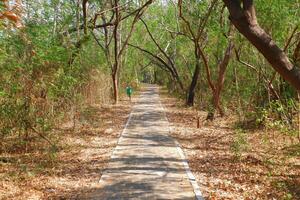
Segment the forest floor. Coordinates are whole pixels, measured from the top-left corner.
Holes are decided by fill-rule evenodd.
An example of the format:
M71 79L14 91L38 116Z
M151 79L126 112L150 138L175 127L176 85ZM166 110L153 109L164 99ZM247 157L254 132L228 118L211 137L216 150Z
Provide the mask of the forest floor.
M207 112L198 112L193 108L186 108L183 102L168 95L166 91L161 90L161 100L166 108L168 119L171 125L171 135L179 142L187 157L191 169L196 178L205 199L232 199L236 200L241 199L291 199L295 200L300 199L300 143L273 130L249 130L245 131L236 128L237 117L229 116L222 118L218 118L212 122L204 122ZM202 120L201 128L197 128L198 114Z
M77 197L84 188L93 188L93 186L98 184L103 170L108 161L126 122L133 104L124 99L120 101L120 105L108 105L104 106L98 105L93 105L83 109L78 120L75 131L71 130L72 122L66 123L52 133L48 137L55 141L59 151L57 152L50 148L48 144L38 138L33 137L25 149L24 144L12 142L13 138L10 140L6 139L1 149L6 151L0 152L0 199L73 199Z
M187 157L191 169L196 178L205 199L300 199L300 144L275 131L253 130L244 131L236 128L236 117L231 115L223 118L218 118L213 122L203 122L198 130L197 126L197 115L204 120L207 114L192 108L186 108L183 102L171 97L162 89L161 94L161 101L166 108L167 116L171 125L171 135L179 142ZM118 106L110 105L103 106L97 105L89 106L82 111L75 131L70 130L70 125L66 124L53 132L50 137L58 146L58 153L45 142L41 142L39 138L33 137L24 150L24 144L15 142L14 138L8 139L1 143L0 160L0 199L75 199L84 188L92 188L99 183L102 172L109 160L112 152L123 129L133 104L123 99Z

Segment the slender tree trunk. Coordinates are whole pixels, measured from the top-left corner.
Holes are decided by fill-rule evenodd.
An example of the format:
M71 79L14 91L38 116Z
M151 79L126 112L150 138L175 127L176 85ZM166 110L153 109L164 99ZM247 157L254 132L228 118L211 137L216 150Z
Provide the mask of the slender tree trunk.
M243 114L242 109L241 98L240 96L239 81L238 77L236 64L234 64L233 72L234 74L234 78L235 88L237 95L238 105L238 109L239 121L241 121L241 118Z
M55 3L54 12L54 22L52 32L53 38L55 36L57 29L57 23L58 19L57 21L59 12L59 6L60 2L58 1L56 5Z
M77 0L76 15L76 21L77 35L77 39L79 42L80 38L80 0Z
M119 99L118 92L118 78L119 60L120 62L119 55L119 35L118 31L119 29L120 15L118 5L118 0L115 0L114 3L115 10L116 20L113 32L114 44L114 63L112 69L112 74L113 88L113 92L115 104L118 104Z
M218 110L222 118L225 114L225 113L221 105L221 96L222 90L224 86L225 76L226 71L231 57L234 46L233 42L231 40L232 35L231 28L230 26L229 34L228 38L229 42L224 54L224 56L221 62L218 66L219 70L217 82L215 86L215 90L213 90L214 95L213 93L214 102L213 100L214 106L214 108Z
M112 69L113 89L114 94L115 104L117 104L119 99L118 91L119 77L119 73L120 67L122 63L122 57L123 53L126 48L134 30L135 26L135 25L138 21L147 7L152 3L152 0L148 0L142 7L136 10L136 13L134 18L131 24L131 26L127 36L126 37L123 42L120 39L121 35L119 33L119 29L121 25L120 23L122 18L121 15L119 5L119 0L114 0L114 2L112 6L114 7L115 17L115 23L113 31L114 47L114 63Z
M222 117L223 117L225 113L220 104L221 100L221 93L224 85L225 77L225 73L231 57L232 51L232 50L234 46L232 42L229 37L229 43L224 54L224 56L221 62L219 63L218 67L219 69L217 82L215 83L214 84L211 78L210 70L206 59L203 53L200 48L200 51L205 62L205 65L207 73L207 79L210 87L212 91L212 98L213 110L211 110L208 114L207 119L213 120L214 119L215 111L217 110L221 116Z
M88 0L83 0L82 2L83 16L83 20L84 34L87 35L87 30L88 32L87 25L87 4Z
M118 79L116 74L114 75L112 75L113 85L114 100L115 104L118 104L119 98L119 94Z

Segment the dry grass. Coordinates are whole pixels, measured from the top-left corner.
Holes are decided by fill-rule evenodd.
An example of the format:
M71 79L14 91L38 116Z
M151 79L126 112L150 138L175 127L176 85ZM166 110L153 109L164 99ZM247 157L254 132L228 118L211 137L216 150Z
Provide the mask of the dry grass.
M189 161L190 166L206 199L300 199L300 144L293 144L291 139L276 132L255 131L242 133L234 129L236 117L228 117L216 120L212 123L203 123L200 129L196 129L198 113L203 120L207 113L201 112L197 113L195 109L185 108L182 102L163 94L162 102L167 109L167 116L171 124L171 135L179 141ZM26 145L15 142L14 138L8 139L2 143L6 151L0 153L0 199L75 199L84 193L90 192L97 187L102 171L107 163L131 109L131 104L124 100L117 106L105 106L95 105L84 109L80 116L75 132L69 129L71 123L61 127L50 135L51 139L56 142L59 150L57 152L46 143L38 138L32 137L30 142Z
M244 133L235 129L235 117L226 117L222 119L218 118L212 123L203 123L200 129L196 129L197 123L197 114L204 120L206 116L206 112L198 112L194 109L185 107L183 103L174 98L172 98L163 91L161 92L162 102L167 109L167 115L172 127L171 135L179 141L188 159L191 168L196 177L202 191L206 199L300 199L300 144L293 144L288 137L274 131L268 131L258 130Z
M70 199L75 198L83 192L89 191L87 189L97 187L103 169L109 160L112 150L115 146L129 114L132 104L124 100L118 105L108 105L106 106L94 105L84 109L81 113L75 131L72 131L69 126L73 123L67 123L51 133L50 138L57 144L58 150L52 148L46 143L39 138L32 137L30 142L25 145L19 142L15 142L15 138L8 139L3 143L5 151L0 154L0 199Z

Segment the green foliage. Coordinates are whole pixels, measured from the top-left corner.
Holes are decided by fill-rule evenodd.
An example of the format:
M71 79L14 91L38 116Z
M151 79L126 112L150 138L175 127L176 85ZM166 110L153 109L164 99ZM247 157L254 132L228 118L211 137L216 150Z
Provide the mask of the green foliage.
M232 144L231 145L231 150L232 150L234 154L237 159L241 159L242 153L246 151L249 148L247 140L247 135L245 131L241 129L237 129L235 132L235 133Z
M280 130L282 133L293 136L297 136L297 132L294 128L293 130L292 124L297 124L295 123L294 122L294 114L289 112L294 109L295 111L296 107L293 99L287 99L286 104L284 104L280 101L279 100L270 102L270 104L265 106L266 107L258 107L256 112L252 114L254 114L256 119L256 123L259 125L262 125L268 129Z
M39 21L53 14L52 8L57 4L51 5L45 2L44 12L38 12L39 8L34 13L28 20L23 29L19 30L7 30L0 35L0 137L12 135L18 135L21 140L26 139L37 132L43 134L50 132L57 118L62 113L67 114L72 106L79 106L82 93L79 89L84 87L87 82L91 80L91 71L96 70L102 70L99 66L105 64L99 61L103 56L98 49L94 51L95 42L87 38L82 41L82 48L78 49L73 38L53 32L53 24L51 20L46 23ZM60 26L64 27L64 21L69 21L72 14L60 19L62 23ZM71 56L74 61L70 64ZM67 6L63 3L62 7ZM82 59L83 55L86 59Z

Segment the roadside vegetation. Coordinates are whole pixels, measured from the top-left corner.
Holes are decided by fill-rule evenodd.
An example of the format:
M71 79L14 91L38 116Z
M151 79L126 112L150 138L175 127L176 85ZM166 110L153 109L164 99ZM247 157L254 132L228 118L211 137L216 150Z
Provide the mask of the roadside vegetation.
M91 141L101 140L100 145L109 145L102 159L107 158L132 106L124 96L126 87L131 85L136 93L142 82L161 85L177 102L169 103L169 120L181 129L171 134L185 147L193 169L199 176L212 177L201 183L208 199L237 198L234 194L224 192L221 196L216 196L219 192L211 181L216 178L215 172L209 172L208 168L214 169L213 162L228 166L227 175L218 177L223 185L228 174L231 183L236 182L247 185L235 188L241 198L254 198L248 187L260 198L299 199L300 171L300 69L300 1L280 0L267 1L237 0L208 0L202 1L144 0L134 1L112 0L42 0L38 1L20 0L0 0L0 198L25 197L47 198L52 195L67 195L65 191L48 188L35 188L34 183L46 176L68 173L60 169L72 167L64 162L77 162L69 158L75 155L82 156L85 147L91 151ZM208 152L206 162L201 157L203 151ZM240 174L242 169L244 174L241 179L232 174ZM101 158L95 157L95 161L87 161L85 167ZM249 173L256 177L252 183ZM219 160L223 153L228 155ZM265 192L270 196L260 196ZM195 150L188 150L191 145Z

